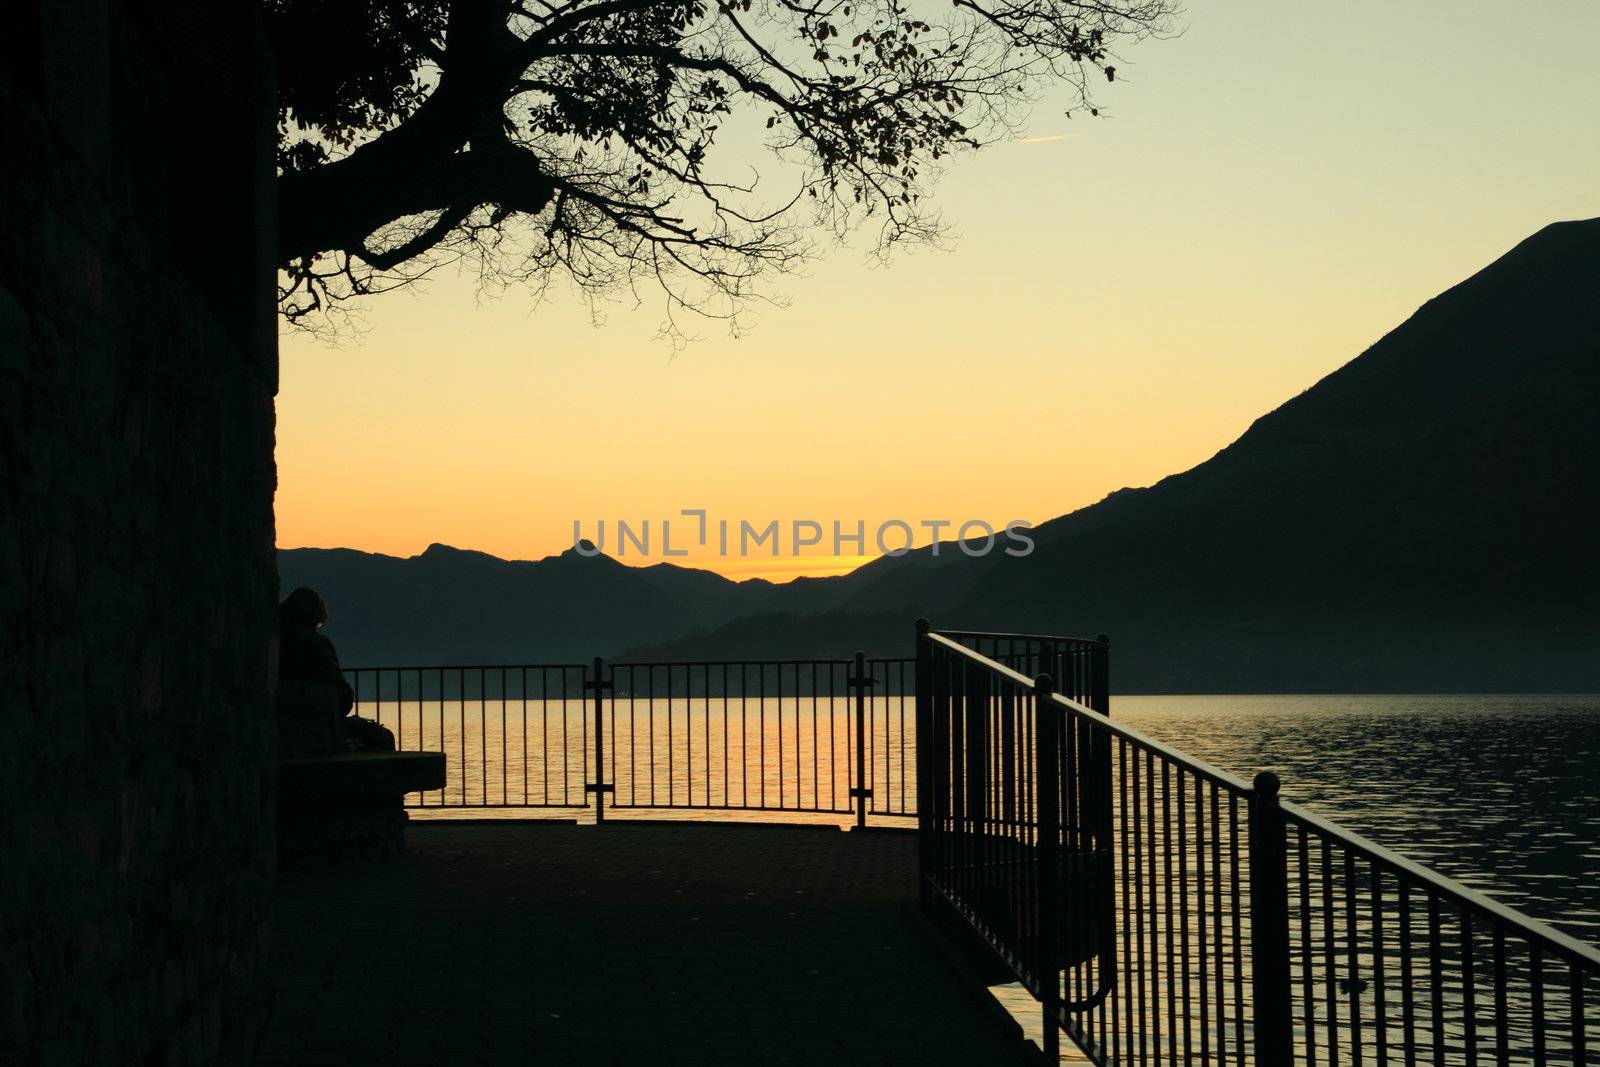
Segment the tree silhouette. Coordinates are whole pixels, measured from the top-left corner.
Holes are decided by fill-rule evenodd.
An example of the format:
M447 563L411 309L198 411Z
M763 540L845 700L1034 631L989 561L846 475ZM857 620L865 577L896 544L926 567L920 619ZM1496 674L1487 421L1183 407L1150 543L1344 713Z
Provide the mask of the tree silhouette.
M668 310L733 315L760 273L785 269L807 253L809 228L843 235L871 221L880 247L936 236L940 222L923 198L940 162L951 152L1009 136L1025 107L1052 83L1068 86L1076 109L1095 111L1089 86L1115 77L1113 46L1164 29L1176 0L455 0L261 0L280 78L280 307L290 321L315 322L346 300L408 283L444 262L469 261L490 284L528 283L537 289L562 276L595 293L654 280L666 294Z

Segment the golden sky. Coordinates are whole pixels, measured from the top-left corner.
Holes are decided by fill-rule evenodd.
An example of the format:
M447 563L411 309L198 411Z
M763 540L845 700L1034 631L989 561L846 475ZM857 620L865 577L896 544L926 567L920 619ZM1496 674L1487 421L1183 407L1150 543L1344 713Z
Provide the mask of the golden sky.
M946 248L898 255L887 267L855 247L827 248L801 275L772 279L784 306L753 309L753 328L735 339L715 322L676 355L657 339L660 303L610 306L601 326L580 299L559 289L538 306L521 293L481 297L473 278L439 275L415 290L375 298L365 311L366 332L333 348L287 329L278 399L278 542L282 546L344 546L409 556L435 540L511 558L541 558L570 544L574 521L651 523L657 563L661 519L673 519L673 544L695 527L680 509L701 508L716 522L865 522L867 552L797 558L718 558L715 540L677 560L737 577L835 573L872 554L871 531L884 520L1040 521L1199 463L1241 433L1249 423L1358 353L1426 301L1552 220L1600 216L1600 4L1593 0L1544 0L1537 6L1472 1L1193 0L1177 38L1136 45L1099 98L1113 117L1066 119L1046 100L1036 110L1025 141L1000 145L958 162L937 189L957 238Z

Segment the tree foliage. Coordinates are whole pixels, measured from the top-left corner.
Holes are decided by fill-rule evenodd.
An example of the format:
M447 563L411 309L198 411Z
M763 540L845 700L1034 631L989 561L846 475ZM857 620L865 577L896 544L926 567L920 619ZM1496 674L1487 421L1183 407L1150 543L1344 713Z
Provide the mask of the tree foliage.
M1031 100L1053 83L1068 86L1076 109L1095 111L1090 86L1115 78L1114 47L1165 28L1173 0L261 0L278 63L281 309L292 322L314 323L349 299L406 283L442 263L469 260L491 283L542 286L562 275L592 292L659 282L671 310L732 314L763 272L786 269L807 252L806 233L816 227L842 235L870 222L880 245L935 236L940 225L925 196L946 156L1009 135Z

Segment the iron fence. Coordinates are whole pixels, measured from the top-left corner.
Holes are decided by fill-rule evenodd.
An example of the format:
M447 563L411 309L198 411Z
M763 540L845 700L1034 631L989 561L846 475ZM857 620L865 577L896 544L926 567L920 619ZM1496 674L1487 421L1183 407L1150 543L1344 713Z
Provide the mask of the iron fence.
M355 714L379 722L395 733L397 746L444 751L450 770L445 789L408 796L408 805L427 808L593 808L600 820L608 808L726 810L854 815L859 825L870 815L909 817L916 804L913 659L856 656L842 659L644 663L537 664L527 665L347 668L356 697Z
M1265 771L1248 783L1110 719L1107 641L976 631L932 631L919 621L916 658L821 659L349 669L359 714L389 726L400 747L444 750L452 770L444 789L416 795L412 805L433 808L564 808L702 810L821 813L844 817L917 816L922 900L957 915L1040 1002L1049 1054L1063 1032L1095 1064L1406 1064L1585 1064L1595 1043L1600 952L1280 798L1277 777Z
M1284 803L1287 970L1293 990L1283 1011L1292 1017L1300 1062L1327 1065L1400 1062L1407 1064L1584 1064L1600 1039L1600 952L1293 804Z
M852 659L595 664L604 677L607 788L613 808L689 808L853 814L910 815L914 793L912 660L858 657Z
M1109 647L1105 641L932 631L919 622L917 658L920 864L925 905L945 907L969 927L1041 1003L1047 1054L1056 1055L1061 1032L1098 1064L1479 1064L1584 1064L1595 1040L1593 1003L1600 980L1599 952L1279 798L1277 776L1264 771L1250 784L1109 719Z
M408 795L406 804L419 808L582 807L587 803L586 785L593 780L587 668L580 664L541 664L537 665L350 668L344 671L355 692L354 714L382 723L395 734L397 747L445 752L448 770L444 789Z

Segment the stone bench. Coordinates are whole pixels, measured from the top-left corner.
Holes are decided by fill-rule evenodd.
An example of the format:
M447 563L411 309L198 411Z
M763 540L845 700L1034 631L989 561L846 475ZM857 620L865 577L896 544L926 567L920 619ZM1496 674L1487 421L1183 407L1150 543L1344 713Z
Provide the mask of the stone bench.
M400 751L396 752L360 752L280 760L277 809L278 858L281 869L300 869L353 860L388 858L400 853L407 816L402 802L406 793L443 788L445 780L445 756L439 752Z

